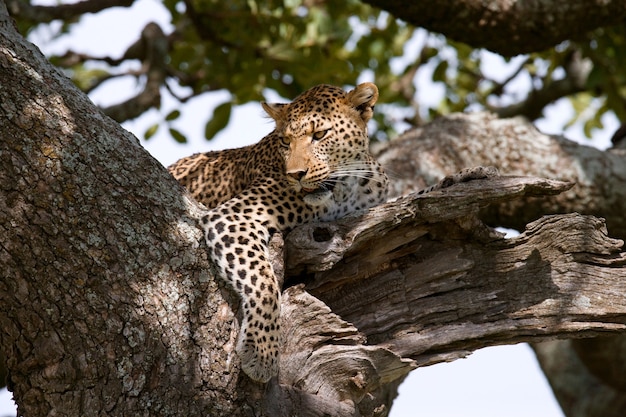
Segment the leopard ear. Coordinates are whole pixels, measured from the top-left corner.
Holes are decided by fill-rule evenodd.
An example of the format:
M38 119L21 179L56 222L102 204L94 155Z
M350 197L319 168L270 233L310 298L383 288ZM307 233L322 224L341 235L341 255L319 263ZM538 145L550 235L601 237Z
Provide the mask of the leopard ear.
M373 109L379 95L377 85L368 82L360 84L353 90L348 93L347 96L348 103L359 112L364 122L369 121L373 115Z
M266 113L273 119L278 123L284 120L285 109L289 104L279 103L270 103L262 102L261 104Z

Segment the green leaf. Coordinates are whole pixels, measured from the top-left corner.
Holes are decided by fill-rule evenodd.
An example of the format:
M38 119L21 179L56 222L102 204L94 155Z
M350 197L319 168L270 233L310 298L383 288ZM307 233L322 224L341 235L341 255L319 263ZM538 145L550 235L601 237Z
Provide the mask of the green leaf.
M271 59L281 61L290 62L295 60L298 56L292 45L287 42L277 42L265 50L267 54Z
M436 48L430 46L426 46L422 49L421 54L422 58L423 56L423 61L425 62L435 57L436 57L439 52Z
M174 128L169 128L169 132L172 137L179 143L186 143L187 141L187 139L181 132Z
M157 123L155 123L146 130L144 134L144 140L148 140L157 133L157 132L159 128L159 124Z
M86 68L82 65L78 66L74 66L73 69L74 72L72 78L73 81L81 90L86 91L90 90L97 83L102 79L103 79L111 75L109 72L103 69L97 68Z
M205 136L206 140L210 140L214 138L216 134L226 127L229 121L231 113L232 106L232 102L226 102L219 105L214 109L212 118L208 121L205 127Z
M166 115L165 120L169 122L170 121L172 121L178 119L181 114L182 113L178 110L174 110L172 111Z
M444 60L438 64L433 72L432 79L436 82L446 82L446 74L448 67L448 61Z

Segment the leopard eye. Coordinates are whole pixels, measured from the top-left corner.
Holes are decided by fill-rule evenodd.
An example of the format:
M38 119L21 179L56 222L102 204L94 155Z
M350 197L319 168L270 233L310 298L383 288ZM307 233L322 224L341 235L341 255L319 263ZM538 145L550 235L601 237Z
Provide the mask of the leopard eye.
M288 148L289 146L289 142L287 140L285 136L281 135L279 137L280 141L280 145L283 147Z
M312 136L313 140L320 140L325 137L325 136L329 131L331 129L325 129L327 130L323 130L314 132Z

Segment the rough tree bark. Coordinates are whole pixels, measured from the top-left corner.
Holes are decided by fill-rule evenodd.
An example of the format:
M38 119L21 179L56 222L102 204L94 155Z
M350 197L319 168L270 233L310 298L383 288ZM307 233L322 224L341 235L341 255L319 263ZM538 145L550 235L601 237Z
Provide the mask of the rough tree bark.
M138 141L101 113L92 102L46 61L40 52L17 34L5 10L0 4L0 175L1 191L0 261L1 339L19 412L24 416L61 415L159 415L182 406L190 415L211 414L211 407L222 404L225 414L238 390L224 388L237 383L236 375L222 376L229 368L219 366L231 360L227 346L235 334L219 290L210 273L210 266L198 241L201 237L195 224L196 205L187 200L175 181L141 148Z
M296 230L287 236L286 288L282 309L284 339L280 376L265 387L253 383L240 374L234 348L238 327L235 297L214 278L196 222L200 209L126 131L102 113L15 31L5 9L0 5L0 303L0 348L5 354L20 415L94 415L206 416L282 415L386 416L398 383L413 368L461 357L482 346L625 331L626 327L625 272L626 255L621 250L622 242L608 237L602 219L575 214L544 218L532 223L521 237L504 241L477 218L482 206L512 200L556 194L571 188L572 183L524 177L503 177L469 183L425 196L410 196L335 223L311 225Z

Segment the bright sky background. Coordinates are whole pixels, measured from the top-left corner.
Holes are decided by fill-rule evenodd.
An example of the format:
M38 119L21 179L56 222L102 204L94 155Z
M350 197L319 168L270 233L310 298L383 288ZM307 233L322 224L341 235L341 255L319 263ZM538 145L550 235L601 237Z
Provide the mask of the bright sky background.
M400 393L391 412L391 417L431 416L436 417L518 417L526 416L559 417L563 416L530 348L524 344L481 349L466 359L419 369L411 373L400 388ZM273 126L262 114L261 106L255 103L234 108L228 128L210 142L203 140L204 126L214 107L229 98L227 91L193 99L186 104L181 117L173 125L187 136L189 142L186 146L177 145L163 128L143 146L157 159L166 166L182 157L196 152L240 146L257 141L272 130ZM44 30L31 38L44 52L64 51L69 46L76 51L116 57L134 40L149 21L157 21L166 31L169 27L168 14L157 0L139 0L130 8L119 8L99 14L86 16L72 32L72 36L48 42L50 33ZM141 139L145 130L180 105L169 96L164 96L161 112L154 110L134 121L125 123L124 127ZM124 79L106 91L96 91L91 98L99 105L112 104L134 94L138 87L134 80ZM560 126L572 115L568 105L561 103L548 107L545 118L536 123L546 133L561 133ZM418 91L420 103L437 103L440 92L429 83L429 74L425 72L418 77ZM615 118L606 116L603 120L606 129L597 133L594 144L602 149L608 147L611 134L618 127ZM505 79L508 69L500 58L488 54L485 65L493 79ZM11 394L5 390L0 391L0 416L15 414L15 408L11 400ZM565 132L566 136L581 142L589 143L583 136L579 125ZM520 91L525 91L531 81L522 78L517 81ZM411 59L418 48L407 48L407 59ZM271 95L265 98L272 101L281 99ZM420 43L419 35L413 42Z

